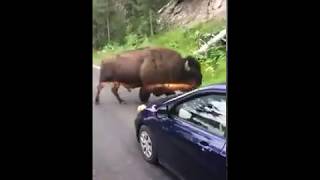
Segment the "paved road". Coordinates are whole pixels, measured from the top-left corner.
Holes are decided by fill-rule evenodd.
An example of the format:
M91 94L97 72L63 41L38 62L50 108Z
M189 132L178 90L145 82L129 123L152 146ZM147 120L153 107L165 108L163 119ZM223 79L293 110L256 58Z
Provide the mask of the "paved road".
M122 87L120 87L119 94L128 104L119 104L111 92L111 86L107 86L101 93L100 101L101 103L97 106L93 104L93 179L96 180L175 180L174 176L166 170L160 167L149 164L144 161L140 153L138 144L135 139L134 122L133 123L136 113L136 109L139 104L138 91L134 90L130 93ZM96 86L98 78L98 70L93 67L93 101L96 90Z

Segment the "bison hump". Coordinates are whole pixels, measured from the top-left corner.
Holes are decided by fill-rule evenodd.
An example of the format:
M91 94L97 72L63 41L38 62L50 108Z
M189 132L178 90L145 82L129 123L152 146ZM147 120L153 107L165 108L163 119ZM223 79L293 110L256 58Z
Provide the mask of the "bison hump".
M144 60L140 68L140 76L143 83L146 84L162 83L175 82L179 81L180 78L181 80L181 73L184 65L182 60L181 57L177 56L170 55L160 51L156 51L151 53L150 52L150 56L147 56Z

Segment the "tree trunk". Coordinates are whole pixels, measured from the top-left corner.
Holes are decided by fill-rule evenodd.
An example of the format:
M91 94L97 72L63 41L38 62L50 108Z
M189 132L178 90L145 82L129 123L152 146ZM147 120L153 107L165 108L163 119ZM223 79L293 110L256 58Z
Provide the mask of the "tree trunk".
M107 12L106 17L107 15L107 32L108 44L110 41L110 26L109 22L110 20L109 21L110 16L109 18L110 13L109 0L106 1Z
M109 18L109 13L107 16L107 30L108 44L110 41L110 31Z
M152 12L150 8L149 12L150 26L150 33L152 37L154 34L152 20Z

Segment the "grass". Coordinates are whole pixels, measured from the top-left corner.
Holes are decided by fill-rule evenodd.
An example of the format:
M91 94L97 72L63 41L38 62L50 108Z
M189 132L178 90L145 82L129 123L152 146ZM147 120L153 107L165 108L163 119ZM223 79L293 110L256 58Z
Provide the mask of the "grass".
M188 28L185 27L175 28L165 32L160 33L149 38L144 38L136 39L136 36L131 36L127 38L129 43L121 45L115 44L109 44L100 50L93 50L93 64L99 65L102 59L114 54L124 51L134 49L141 47L150 46L158 46L167 47L175 50L180 53L184 56L190 55L199 48L198 41L200 33L201 34L218 32L224 28L226 23L225 21L210 21L210 22L194 25ZM203 76L203 81L202 86L210 84L225 82L226 80L226 59L219 59L219 63L217 63L214 67L210 67L207 63L201 63L202 72ZM131 43L136 42L138 43Z
M226 61L222 61L221 63L216 69L213 74L211 71L207 71L205 70L206 66L202 66L203 81L202 86L205 86L210 84L221 83L226 82Z

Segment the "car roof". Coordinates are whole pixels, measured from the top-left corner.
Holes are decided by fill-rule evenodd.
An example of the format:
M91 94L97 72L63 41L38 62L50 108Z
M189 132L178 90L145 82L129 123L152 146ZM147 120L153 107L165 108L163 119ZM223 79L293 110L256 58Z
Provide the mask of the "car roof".
M218 90L226 92L226 83L221 83L219 84L213 84L197 89L198 90Z

